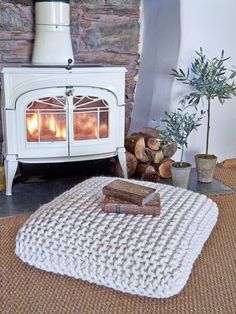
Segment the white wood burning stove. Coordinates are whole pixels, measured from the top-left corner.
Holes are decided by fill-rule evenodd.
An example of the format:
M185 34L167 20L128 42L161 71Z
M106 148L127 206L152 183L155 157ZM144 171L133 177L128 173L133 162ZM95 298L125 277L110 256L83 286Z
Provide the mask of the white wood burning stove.
M124 144L125 106L124 108L125 68L119 67L109 67L73 66L73 54L70 35L70 11L69 0L35 0L36 30L32 61L33 65L14 67L6 67L2 69L2 112L4 141L3 146L3 153L6 181L6 195L12 195L12 185L18 162L31 163L59 162L98 159L118 155L119 160L125 177L127 177L126 162Z
M125 112L124 101L125 68L93 67L77 67L70 69L59 67L7 67L2 69L3 94L3 102L2 111L4 140L3 151L7 190L6 194L11 196L12 184L18 162L29 163L58 162L98 159L118 155L119 160L125 177L127 177L124 143L124 116Z

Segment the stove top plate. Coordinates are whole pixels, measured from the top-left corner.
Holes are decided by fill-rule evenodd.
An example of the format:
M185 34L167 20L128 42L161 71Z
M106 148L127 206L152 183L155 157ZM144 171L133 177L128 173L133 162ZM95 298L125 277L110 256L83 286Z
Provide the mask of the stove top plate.
M21 64L20 67L24 67L37 68L65 68L68 66L66 65L41 65L25 64ZM103 65L91 64L75 64L70 66L73 68L71 69L76 68L87 68L94 67L92 68L97 67L103 67Z

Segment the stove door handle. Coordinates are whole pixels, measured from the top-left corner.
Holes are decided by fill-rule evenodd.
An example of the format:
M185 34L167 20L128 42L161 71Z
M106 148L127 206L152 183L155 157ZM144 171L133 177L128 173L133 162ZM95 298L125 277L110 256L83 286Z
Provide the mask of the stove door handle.
M73 96L74 90L74 88L67 88L66 91L66 95L69 96Z

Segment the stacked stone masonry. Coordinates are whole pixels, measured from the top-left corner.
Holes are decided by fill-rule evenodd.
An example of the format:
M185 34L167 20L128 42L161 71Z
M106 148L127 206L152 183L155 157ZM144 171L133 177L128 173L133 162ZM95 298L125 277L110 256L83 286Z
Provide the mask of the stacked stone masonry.
M128 71L126 78L126 128L128 127L133 104L133 100L136 82L136 77L138 69L139 55L139 37L140 27L139 23L140 15L140 1L134 0L71 0L71 32L75 61L75 63L89 63L110 66L125 66ZM34 1L26 0L5 1L0 0L0 66L13 63L31 63L31 59L34 36ZM2 129L0 120L0 144L2 141ZM0 146L0 155L1 153L1 144Z

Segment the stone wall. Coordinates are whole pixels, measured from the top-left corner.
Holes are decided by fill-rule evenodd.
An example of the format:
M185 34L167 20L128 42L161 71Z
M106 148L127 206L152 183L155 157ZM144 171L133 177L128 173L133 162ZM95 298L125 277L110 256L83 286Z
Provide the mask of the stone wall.
M135 76L137 75L139 56L138 52L139 34L139 0L71 0L71 32L75 61L75 63L89 63L106 65L125 66L128 71L126 82L126 124L128 125L132 109L135 86ZM12 63L30 63L34 37L34 1L28 0L4 0L0 0L0 66ZM0 142L2 136L0 130Z

